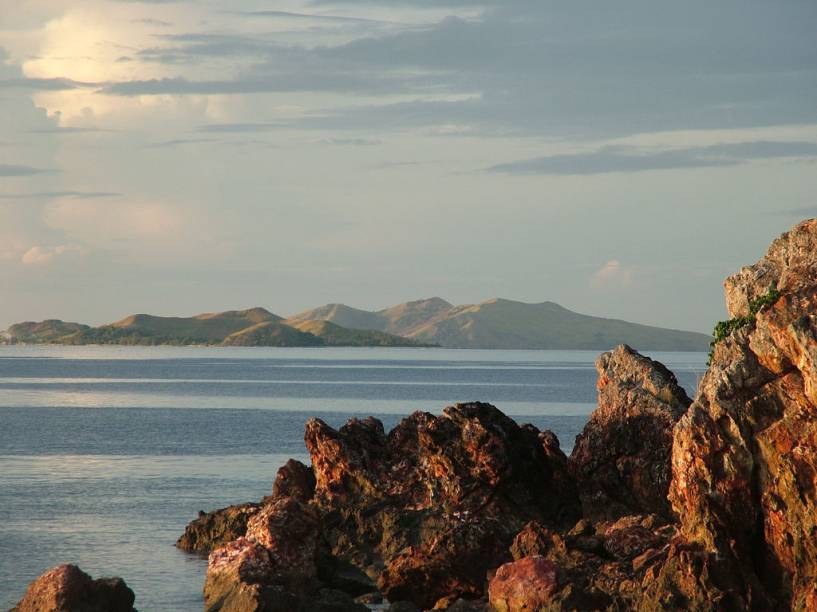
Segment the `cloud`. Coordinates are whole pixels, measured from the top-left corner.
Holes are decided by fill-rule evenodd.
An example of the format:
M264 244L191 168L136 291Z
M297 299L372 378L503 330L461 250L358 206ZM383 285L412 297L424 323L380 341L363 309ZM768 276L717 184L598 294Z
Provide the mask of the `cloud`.
M169 27L173 25L172 23L167 21L151 18L141 18L137 19L132 19L130 23L134 23L146 25L151 25L161 27Z
M633 277L633 272L631 268L623 266L619 260L614 259L608 261L599 269L594 273L590 283L595 287L600 288L607 286L625 286L631 284Z
M374 146L382 144L381 140L370 138L326 138L319 141L323 144L346 146Z
M362 17L354 17L334 15L304 13L276 10L258 10L254 11L238 11L234 14L249 18L278 18L309 21L321 21L362 24L385 24L392 23L379 20Z
M93 192L71 191L51 191L48 192L12 193L4 194L0 194L0 199L13 200L38 199L54 199L59 198L82 199L111 198L123 195L115 192Z
M156 95L214 95L309 92L374 93L387 93L394 94L408 91L424 78L417 76L399 78L385 74L369 74L351 71L335 70L329 66L316 70L308 69L280 72L257 69L254 73L234 79L202 80L192 80L182 77L126 81L107 84L98 91L103 94L126 97Z
M45 247L35 245L26 251L21 257L21 261L24 265L37 266L43 266L51 263L56 259L67 255L78 254L82 252L81 248L75 245L59 245L55 247Z
M178 209L169 205L152 202L131 202L101 203L92 199L86 200L72 199L59 201L50 205L45 214L45 219L50 226L79 238L84 244L107 247L121 241L134 240L147 241L171 239L184 225L184 217Z
M0 164L0 177L21 177L52 173L55 171L53 170L45 169L24 165L4 164Z
M96 127L59 126L55 125L50 127L27 130L27 133L32 134L81 134L90 133L111 132L115 132L116 130L98 128Z
M214 140L205 138L181 138L175 139L152 143L146 146L149 148L172 148L185 145L189 145L211 143L215 142Z
M501 164L486 168L488 172L522 175L582 175L676 169L733 166L751 160L793 157L817 157L817 143L758 141L754 142L728 143L707 146L661 151L646 151L630 147L610 146L586 153L547 156Z
M93 88L96 84L77 81L71 79L58 77L56 78L24 78L4 79L0 80L0 89L20 89L34 91L57 91L74 90L84 88Z
M196 131L208 133L236 133L259 132L276 130L286 126L286 124L280 123L221 123L219 124L210 124L199 126Z

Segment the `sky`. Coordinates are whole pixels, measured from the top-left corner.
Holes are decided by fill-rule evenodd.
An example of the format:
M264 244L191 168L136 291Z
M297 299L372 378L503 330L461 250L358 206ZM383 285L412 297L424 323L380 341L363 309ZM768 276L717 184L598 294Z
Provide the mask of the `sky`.
M691 0L687 2L555 0L21 0L0 3L0 330L15 321L54 318L100 324L139 312L178 316L259 305L285 316L331 301L372 309L437 295L456 303L474 303L496 296L530 302L554 301L579 312L707 333L724 314L722 280L762 255L772 239L802 219L817 216L817 4L812 0Z

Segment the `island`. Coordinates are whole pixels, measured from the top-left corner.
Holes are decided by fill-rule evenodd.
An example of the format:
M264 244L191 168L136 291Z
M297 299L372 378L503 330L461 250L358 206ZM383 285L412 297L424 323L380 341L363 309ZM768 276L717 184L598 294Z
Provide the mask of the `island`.
M261 307L183 317L170 317L141 314L131 315L115 323L94 327L55 319L14 324L0 335L0 343L88 345L92 344L308 347L334 346L359 347L438 347L460 349L597 350L607 350L624 343L643 351L707 351L712 338L706 334L651 326L577 313L551 301L532 304L507 299L495 298L476 304L456 306L438 297L407 302L378 311L367 311L340 304L328 304L284 319Z

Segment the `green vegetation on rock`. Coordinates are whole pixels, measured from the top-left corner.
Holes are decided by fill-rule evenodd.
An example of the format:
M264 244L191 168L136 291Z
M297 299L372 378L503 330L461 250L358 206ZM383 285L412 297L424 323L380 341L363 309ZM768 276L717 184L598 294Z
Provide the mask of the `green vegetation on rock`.
M710 350L707 365L711 364L715 346L730 335L736 330L755 323L757 314L765 308L775 303L783 295L773 286L766 294L754 299L749 302L749 314L727 320L718 321L713 330L713 339L710 344Z

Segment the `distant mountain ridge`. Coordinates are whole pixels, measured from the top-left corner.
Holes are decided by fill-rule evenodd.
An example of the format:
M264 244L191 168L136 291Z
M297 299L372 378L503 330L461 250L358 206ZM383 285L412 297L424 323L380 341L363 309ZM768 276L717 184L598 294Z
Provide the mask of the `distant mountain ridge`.
M382 331L449 348L516 349L569 349L606 350L623 343L641 350L707 351L711 337L701 333L669 329L576 313L553 302L528 303L496 298L477 304L455 306L439 297L405 303L378 311L366 311L339 304L330 304L298 314L286 320L290 324L308 320L325 320L342 325L352 323L358 328Z
M270 346L433 346L474 349L564 349L607 350L620 344L627 344L639 350L707 351L711 337L700 333L668 329L576 313L553 302L529 303L497 298L474 304L456 306L437 297L403 303L377 311L368 311L336 303L325 305L285 319L263 308L199 314L191 317L165 317L136 313L112 324L95 327L55 320L14 324L0 336L0 342L87 344Z
M114 323L96 327L54 320L16 324L4 332L0 341L11 343L86 345L91 344L153 345L263 346L300 347L333 346L383 346L406 347L429 346L423 342L386 333L345 328L325 321L307 321L300 323L304 330L283 322L283 318L257 306L251 309L199 314L191 317L166 317L136 313Z

